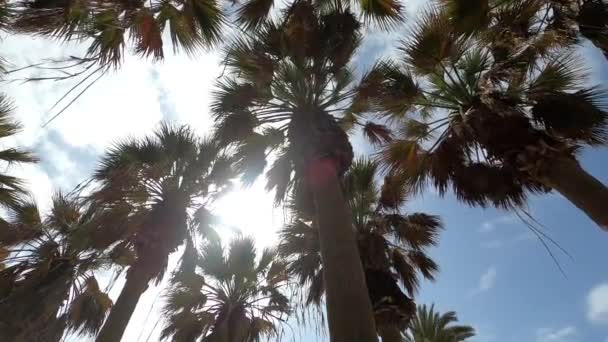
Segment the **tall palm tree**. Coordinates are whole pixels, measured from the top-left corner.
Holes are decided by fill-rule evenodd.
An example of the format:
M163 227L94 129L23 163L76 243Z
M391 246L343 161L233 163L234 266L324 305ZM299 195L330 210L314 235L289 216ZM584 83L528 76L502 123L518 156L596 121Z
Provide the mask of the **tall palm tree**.
M93 335L98 332L112 304L107 294L101 291L95 276L95 272L111 263L111 257L94 248L90 242L89 232L110 223L103 214L87 204L75 194L66 194L58 193L53 196L52 205L48 213L42 216L35 202L31 200L21 202L10 211L9 219L0 221L0 245L2 268L0 272L0 336L9 341L59 341L64 333L76 332L82 335Z
M437 217L421 213L403 214L400 210L403 206L405 194L400 193L401 188L392 187L390 179L386 179L382 187L378 187L375 181L377 166L373 161L357 160L345 176L343 182L343 189L351 211L358 242L358 246L368 285L368 293L374 309L374 316L378 333L384 342L402 341L401 332L405 330L415 312L415 305L412 299L417 291L420 278L433 280L438 270L437 264L425 253L429 247L436 245L441 223ZM320 252L319 230L313 216L300 210L296 206L292 223L286 226L280 233L279 253L288 261L288 270L298 279L301 292L306 304L319 306L325 291L322 278L328 274L321 261Z
M5 206L13 206L18 204L20 196L24 195L26 191L22 180L13 176L5 174L0 174L0 205ZM4 94L0 94L0 139L5 138L9 138L13 136L21 130L21 125L12 119L12 113L14 109L13 105L9 99ZM21 163L34 163L39 160L30 152L22 148L8 147L3 147L0 151L0 160L4 165L4 170L6 170L11 166Z
M511 209L525 204L527 193L542 193L555 189L585 213L603 229L608 230L608 213L604 204L608 199L608 188L585 171L575 157L583 146L602 146L608 142L604 94L596 87L585 86L586 77L572 50L545 50L541 56L524 49L505 60L495 61L491 46L478 39L451 30L443 12L432 10L424 14L420 23L402 47L403 61L377 63L359 87L359 101L368 105L368 109L399 121L397 137L382 150L382 158L400 180L419 189L430 183L443 195L451 186L458 199L472 205L491 205Z
M171 287L168 293L164 314L167 318L165 327L160 338L170 338L174 341L191 342L201 340L215 342L251 342L280 337L281 326L290 312L289 300L282 292L288 280L284 265L278 257L273 249L265 249L258 255L252 238L238 237L230 242L228 248L223 247L219 240L212 241L204 246L200 258L192 246L188 253L191 259L182 261L182 266L174 275ZM195 273L195 266L201 267L202 275Z
M120 229L100 231L97 242L107 246L118 241L122 250L133 251L137 258L130 264L126 276L126 282L112 310L97 339L104 342L120 341L122 335L142 293L147 289L150 281L154 280L158 283L162 278L167 267L168 256L183 244L185 240L207 235L210 230L210 214L206 207L229 187L231 177L231 163L215 143L209 140L198 138L188 126L176 127L161 123L160 128L152 135L142 139L123 141L107 152L93 176L97 188L89 195L93 205L128 216L127 224Z
M406 335L405 342L456 342L465 341L470 338L475 336L475 331L472 327L464 325L451 325L457 321L456 313L452 311L441 314L434 311L434 305L429 308L426 305L418 306L415 318L413 320Z
M275 190L277 202L283 201L286 193L295 191L308 198L308 205L315 208L320 230L321 254L328 276L324 279L327 292L327 307L330 336L337 341L372 341L376 339L371 306L366 293L365 278L358 253L350 216L340 188L339 180L352 162L353 152L345 132L336 119L345 116L345 109L353 96L352 85L353 77L347 65L358 45L360 24L354 14L347 8L338 9L326 14L320 6L300 0L277 22L267 22L261 25L256 37L247 37L237 40L226 52L227 75L219 85L212 108L217 124L216 138L223 144L234 147L245 183L249 183L265 170L268 155L272 153L277 156L267 173L267 190Z

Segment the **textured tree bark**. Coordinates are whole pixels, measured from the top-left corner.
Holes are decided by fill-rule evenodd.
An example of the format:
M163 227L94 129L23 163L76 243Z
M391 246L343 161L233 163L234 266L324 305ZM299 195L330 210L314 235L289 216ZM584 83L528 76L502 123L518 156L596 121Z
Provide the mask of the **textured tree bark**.
M581 210L587 214L601 229L608 231L608 188L601 182L585 171L576 160L564 160L555 161L549 168L548 172L544 175L549 186L556 190Z
M371 342L377 340L371 303L369 298L352 223L342 192L336 172L335 163L326 159L320 159L312 163L309 167L309 184L313 193L320 234L321 255L323 264L326 295L327 314L331 342Z
M128 274L124 287L112 308L109 315L102 328L95 342L120 342L128 323L141 295L145 292L148 287L150 277L144 274L134 267Z
M390 327L384 327L380 330L380 334L382 342L403 342L404 340L397 326L392 326Z

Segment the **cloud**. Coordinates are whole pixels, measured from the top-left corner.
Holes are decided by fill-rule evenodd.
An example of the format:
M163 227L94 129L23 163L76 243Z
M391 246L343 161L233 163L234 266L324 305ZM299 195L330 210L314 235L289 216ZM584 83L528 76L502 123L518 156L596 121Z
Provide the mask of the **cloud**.
M497 229L498 226L503 225L513 224L513 223L517 222L517 217L513 215L505 215L483 222L478 230L481 233L485 234L493 232Z
M604 283L598 285L591 289L587 297L587 316L590 321L597 324L608 324L608 283Z
M577 337L577 329L573 326L569 326L558 329L544 328L538 329L536 333L537 342L570 342L578 340Z
M495 266L491 266L481 275L478 286L470 292L470 296L474 296L488 291L494 287L496 283L497 274L497 270Z

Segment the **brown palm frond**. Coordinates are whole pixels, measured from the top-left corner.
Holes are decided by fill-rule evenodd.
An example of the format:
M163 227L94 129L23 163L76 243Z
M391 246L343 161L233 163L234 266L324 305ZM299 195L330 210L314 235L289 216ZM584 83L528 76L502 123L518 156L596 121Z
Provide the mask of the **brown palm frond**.
M487 27L491 20L490 13L490 0L440 0L440 4L446 12L450 19L458 30L465 33L473 33L482 31Z
M385 30L388 30L402 22L404 18L403 13L403 6L399 1L391 0L359 0L358 3L360 10L365 21L370 22Z
M375 145L380 145L391 142L393 138L391 131L386 125L377 124L373 122L366 122L363 127L363 133L370 142Z
M136 53L140 54L145 57L151 56L156 60L160 60L164 58L163 43L161 35L162 33L152 11L146 8L142 8L135 14L131 30L131 36L136 45Z

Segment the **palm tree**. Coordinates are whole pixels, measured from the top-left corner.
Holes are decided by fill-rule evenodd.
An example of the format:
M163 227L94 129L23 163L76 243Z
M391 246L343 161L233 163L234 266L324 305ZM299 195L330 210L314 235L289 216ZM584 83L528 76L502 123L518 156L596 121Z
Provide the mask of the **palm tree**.
M231 162L212 140L198 138L188 126L175 127L163 123L154 134L143 139L123 141L106 153L93 177L97 185L90 197L93 205L128 216L127 224L119 229L101 231L96 242L107 247L118 241L121 250L136 252L136 259L129 266L126 276L126 282L112 310L97 339L104 342L119 341L142 293L146 290L150 281L154 280L158 283L162 278L167 267L168 256L187 240L206 235L210 232L210 213L206 208L229 187L231 177Z
M327 14L313 4L304 1L296 3L280 21L263 23L256 36L239 39L227 50L226 59L228 75L218 86L212 108L217 124L216 138L224 145L234 148L245 184L249 183L264 171L268 154L277 156L267 173L267 189L276 191L277 204L292 190L310 199L306 205L314 206L320 229L321 254L328 276L324 279L327 292L327 307L330 336L337 341L372 341L376 339L371 306L366 294L365 279L358 252L350 216L340 188L339 179L350 166L353 156L352 148L345 132L336 119L345 116L345 108L353 97L351 72L346 65L358 45L360 23L347 7Z
M98 332L112 304L110 298L101 290L95 277L95 272L111 263L113 259L91 246L89 232L109 223L103 214L87 204L75 194L56 193L53 197L51 210L42 218L36 203L31 200L22 201L10 211L9 220L0 221L0 245L2 268L0 272L0 334L4 339L14 341L59 341L64 333L76 332L82 335L93 335Z
M122 61L126 44L130 41L136 53L144 57L151 57L156 60L164 59L164 49L162 36L167 26L174 51L182 49L190 54L200 49L212 47L220 41L223 24L225 20L219 3L215 0L182 0L175 2L156 0L150 2L121 0L117 1L47 0L30 0L19 3L15 11L15 19L12 28L18 32L52 37L65 41L81 41L86 39L90 42L86 55L72 62L91 63L87 70L98 64L100 69L119 66Z
M579 43L584 39L589 40L608 57L608 4L602 0L517 0L513 1L485 0L468 1L464 0L440 0L441 5L445 8L454 26L459 30L467 33L486 34L488 30L495 35L487 38L501 40L503 44L510 45L518 40L531 38L535 36L543 36L543 39L573 43Z
M13 206L18 204L20 196L26 193L21 179L7 174L0 174L0 205L5 206ZM0 139L5 138L9 138L13 136L21 130L21 125L12 119L12 112L14 108L10 100L3 95L5 94L0 94ZM21 163L34 163L39 160L30 152L24 149L12 147L4 147L0 152L0 159L4 164L5 171L11 166Z
M167 321L161 337L183 342L203 340L217 342L251 342L280 337L281 325L290 313L289 300L282 292L288 280L284 265L273 249L264 249L260 256L256 251L253 239L239 236L231 241L228 248L224 248L219 240L212 241L203 247L202 256L198 257L192 243L185 253L186 259L182 260L181 268L174 274L172 285L167 295L167 303L164 310ZM203 275L195 274L195 265L201 268Z
M439 267L426 253L427 248L436 245L441 223L437 217L422 213L402 214L399 209L403 207L405 194L398 192L402 189L393 187L390 179L386 179L381 189L376 185L377 163L359 159L344 176L343 189L351 211L358 242L358 246L368 285L368 293L374 309L374 316L378 333L384 342L402 341L401 332L405 330L415 312L415 305L412 299L418 289L420 276L433 281ZM323 276L327 273L321 261L320 252L319 230L313 216L302 211L295 205L292 223L286 226L280 233L279 253L288 261L288 270L298 280L305 305L319 306L325 291L323 284Z
M475 331L471 326L451 325L457 321L456 313L452 311L442 314L434 311L434 305L429 308L426 305L418 306L415 318L413 320L406 335L405 342L456 342L465 341L469 338L475 336Z
M586 79L572 50L545 50L543 59L526 48L502 61L496 61L492 53L492 47L477 39L451 30L444 13L432 9L422 16L421 22L401 49L404 56L403 61L378 63L368 74L359 88L359 102L369 104L366 108L399 121L397 137L382 150L382 158L399 180L420 189L430 183L443 195L451 186L458 199L472 205L490 205L510 209L521 207L525 202L527 193L542 193L555 189L583 211L603 229L608 230L608 213L605 209L608 193L606 186L585 171L575 157L583 146L603 146L608 141L604 95L598 88L584 86Z

